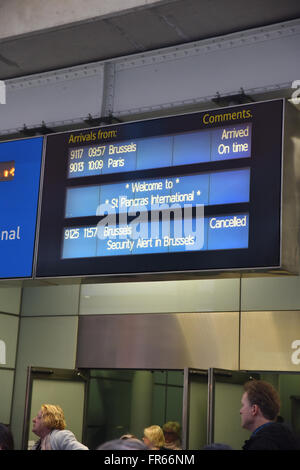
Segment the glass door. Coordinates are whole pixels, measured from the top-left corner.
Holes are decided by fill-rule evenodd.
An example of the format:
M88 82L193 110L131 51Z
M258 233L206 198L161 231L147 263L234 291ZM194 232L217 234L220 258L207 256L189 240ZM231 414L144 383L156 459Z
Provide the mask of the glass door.
M240 417L241 400L243 393L243 384L249 380L260 378L260 374L241 371L234 371L210 368L208 371L208 427L207 444L218 443L230 445L235 450L241 450L245 440L249 438L249 432L241 428Z
M182 445L183 449L192 450L200 450L207 442L207 431L208 433L207 420L208 392L208 371L204 370L187 368L184 371L184 385L183 408L182 431Z
M71 430L79 441L85 443L84 427L88 378L85 373L78 370L54 369L47 368L29 367L27 377L26 399L22 440L22 449L30 449L34 443L39 438L31 431L32 425L32 420L37 414L40 409L42 404L53 404L61 406L64 412L67 425L67 429Z
M89 374L89 390L87 404L86 432L87 438L87 446L91 449L95 449L101 444L109 440L120 438L124 434L132 434L142 440L144 428L153 425L161 426L168 421L177 421L183 429L182 419L184 370L114 369L90 369Z

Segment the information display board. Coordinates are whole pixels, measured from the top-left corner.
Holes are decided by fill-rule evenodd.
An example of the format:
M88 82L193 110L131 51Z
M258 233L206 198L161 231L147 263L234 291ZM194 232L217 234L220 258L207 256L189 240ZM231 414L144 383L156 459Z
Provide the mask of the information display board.
M37 270L37 277L125 275L147 273L193 273L230 270L248 270L280 266L280 236L283 117L284 100L270 101L201 112L49 135L47 139Z
M28 278L32 277L37 218L37 214L43 142L42 136L35 138L4 142L0 142L0 260L0 279L17 278Z

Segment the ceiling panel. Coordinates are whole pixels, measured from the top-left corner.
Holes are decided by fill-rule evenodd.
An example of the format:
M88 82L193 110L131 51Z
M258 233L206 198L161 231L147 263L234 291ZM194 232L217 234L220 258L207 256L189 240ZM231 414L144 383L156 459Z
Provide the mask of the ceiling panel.
M41 31L0 41L0 79L5 79L53 70L111 58L129 55L181 44L231 33L239 31L282 22L300 17L300 0L251 0L200 0L174 0L157 4L150 4L148 8L132 10L109 17L101 17L88 21L78 22L54 29Z

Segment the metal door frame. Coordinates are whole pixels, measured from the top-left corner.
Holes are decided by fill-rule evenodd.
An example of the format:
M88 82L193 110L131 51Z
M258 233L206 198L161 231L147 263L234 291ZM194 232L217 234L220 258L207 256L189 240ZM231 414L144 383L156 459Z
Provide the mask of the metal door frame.
M189 432L190 412L189 408L190 404L190 377L193 373L196 374L207 375L209 378L209 370L205 369L188 368L184 368L183 400L182 419L182 449L186 451L188 446L189 440ZM208 388L209 386L209 379L208 381ZM208 397L209 399L209 392Z
M213 443L214 435L215 406L215 388L216 376L221 380L227 382L239 384L243 384L248 380L261 378L259 372L253 371L252 373L251 371L237 370L239 371L223 369L215 368L208 368L208 398L207 421L207 444L210 445Z
M184 451L187 447L188 440L189 436L189 408L190 398L189 375L189 369L184 367L183 393L182 416L182 433L181 440L182 448Z
M83 442L85 439L86 424L85 426L86 418L87 400L88 392L89 378L85 370L84 372L78 369L63 369L39 367L35 367L29 366L27 369L27 378L25 398L25 405L23 425L22 436L22 441L21 448L27 451L28 443L31 407L33 383L35 379L44 380L49 380L53 381L58 380L84 382L85 386L84 391L83 426Z

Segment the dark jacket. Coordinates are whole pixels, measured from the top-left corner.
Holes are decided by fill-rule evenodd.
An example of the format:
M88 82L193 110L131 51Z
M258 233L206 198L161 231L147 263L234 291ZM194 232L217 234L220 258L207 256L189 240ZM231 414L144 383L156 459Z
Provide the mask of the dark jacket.
M300 450L299 442L297 438L289 428L286 424L269 422L262 426L258 429L254 431L249 440L246 440L242 450Z

